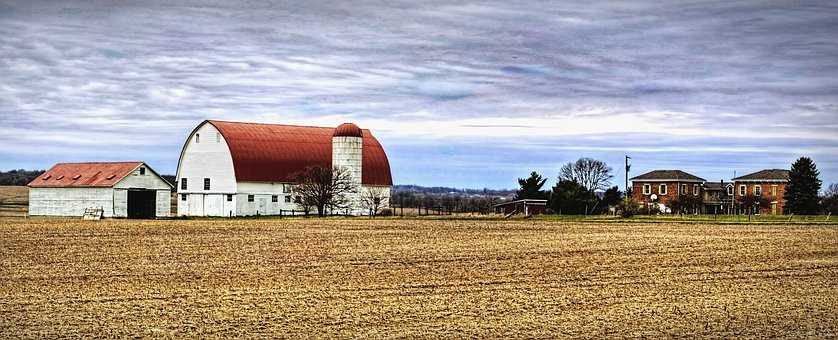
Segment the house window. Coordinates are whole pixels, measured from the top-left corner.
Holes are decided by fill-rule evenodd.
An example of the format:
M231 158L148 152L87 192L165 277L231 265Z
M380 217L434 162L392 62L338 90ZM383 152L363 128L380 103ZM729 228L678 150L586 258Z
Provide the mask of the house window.
M187 190L187 178L182 178L180 182L181 184L181 190Z
M226 197L227 202L232 202L233 198L233 195L231 194L227 194Z
M756 185L755 187L754 185L754 195L757 196L761 196L761 187L760 185Z
M140 167L142 168L139 168L139 174L141 175L145 175L146 169L144 167Z
M254 202L254 195L248 195L247 200L249 202Z
M732 196L734 195L734 189L732 185L728 185L727 188L727 195Z
M771 188L771 195L772 197L776 197L777 195L777 185L772 185Z
M643 187L643 194L646 195L650 195L651 193L651 185L649 184L644 184Z
M746 185L740 185L739 190L739 195L744 197L745 195L746 197Z
M699 186L698 184L694 184L693 187L693 195L698 196L699 194Z
M285 196L285 203L291 203L291 197L292 196L289 195Z
M272 195L272 202L278 202L278 196L276 195Z
M687 194L687 184L681 184L680 189L679 195L680 194L682 195Z
M181 196L181 201L185 201L187 200L187 196L188 195L184 194L179 195Z
M196 134L195 137L195 143L200 143L200 134Z
M204 190L210 190L210 178L204 178Z
M659 194L662 195L666 195L667 193L667 188L666 184L660 184L659 187Z

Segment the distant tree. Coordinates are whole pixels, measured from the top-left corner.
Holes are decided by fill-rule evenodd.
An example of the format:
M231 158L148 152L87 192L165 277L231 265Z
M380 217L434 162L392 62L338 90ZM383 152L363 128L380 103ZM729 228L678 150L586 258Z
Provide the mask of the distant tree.
M547 180L535 171L533 171L528 179L519 178L518 181L520 188L516 194L515 199L545 199L548 194L541 190Z
M609 185L613 175L611 174L612 170L605 162L589 158L581 158L573 163L567 163L561 167L559 177L561 180L574 181L593 191L603 190Z
M21 169L11 170L7 172L0 171L0 185L5 186L24 186L33 180L41 175L46 172L43 170L32 170L32 171Z
M762 196L756 196L750 193L745 196L739 196L738 202L743 210L752 213L756 213L763 209L766 209L770 207L770 201L766 198Z
M789 181L785 191L784 198L786 201L785 209L788 212L800 215L806 215L817 214L818 210L819 200L818 196L822 183L819 177L819 173L813 160L807 157L801 157L793 163L789 175Z
M331 169L317 166L315 167L309 167L294 176L297 184L294 186L293 191L298 198L298 204L304 207L312 207L316 208L318 215L322 217L329 211L339 211L348 207L350 203L350 196L358 191L357 186L352 183L350 173L343 168L337 167Z
M577 182L569 180L560 180L552 189L552 193L550 196L550 206L557 214L578 215L590 213L598 204L598 199L593 192Z
M371 188L362 189L361 200L360 198L361 207L368 211L370 216L372 217L376 216L390 199L387 189L380 187L369 187Z
M669 201L669 207L672 214L699 213L703 204L703 197L699 195L681 194L675 198Z
M161 179L162 177L163 179L177 188L177 180L175 175L161 175Z
M838 215L838 183L832 183L826 191L824 196L821 201L821 211L826 214L830 213L834 215Z
M600 204L605 208L610 207L617 206L620 202L623 196L622 193L617 186L613 186L605 191L602 200Z

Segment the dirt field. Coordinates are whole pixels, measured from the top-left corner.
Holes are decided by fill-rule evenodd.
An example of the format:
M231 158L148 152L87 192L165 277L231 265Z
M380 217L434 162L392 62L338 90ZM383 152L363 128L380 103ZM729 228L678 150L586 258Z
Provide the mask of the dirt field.
M0 219L0 337L109 336L396 337L558 337L665 336L838 337L838 226L775 226L672 224L589 224L542 221L349 220L291 220L109 221L91 222L52 220Z
M28 187L22 186L0 186L0 217L18 216L16 217L26 216L28 209Z

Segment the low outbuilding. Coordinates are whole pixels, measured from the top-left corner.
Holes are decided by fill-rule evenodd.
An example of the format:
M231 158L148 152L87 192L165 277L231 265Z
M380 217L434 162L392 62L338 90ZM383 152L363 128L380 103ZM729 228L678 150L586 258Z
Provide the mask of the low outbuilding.
M174 187L142 161L124 162L59 163L28 184L29 189L29 216L84 216L86 211L101 211L102 217L139 218L170 217L171 192Z

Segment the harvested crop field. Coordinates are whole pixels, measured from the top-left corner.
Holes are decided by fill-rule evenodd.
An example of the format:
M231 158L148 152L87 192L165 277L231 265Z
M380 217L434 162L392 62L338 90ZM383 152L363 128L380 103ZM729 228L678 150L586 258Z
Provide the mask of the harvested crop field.
M142 221L117 220L90 222L62 220L0 219L0 337L114 336L389 337L534 337L687 336L838 337L838 228L834 226L775 226L672 224L593 224L546 221L390 220L343 219Z

